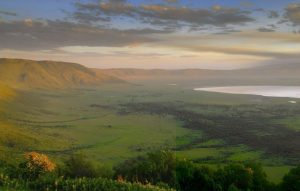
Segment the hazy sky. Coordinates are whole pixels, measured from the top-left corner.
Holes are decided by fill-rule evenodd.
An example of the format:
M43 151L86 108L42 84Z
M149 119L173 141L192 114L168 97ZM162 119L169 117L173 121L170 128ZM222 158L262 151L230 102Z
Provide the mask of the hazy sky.
M268 64L281 63L286 64L298 62L300 58L300 1L288 0L186 0L0 0L0 57L23 58L29 59L69 61L83 64L89 67L108 68L167 68L171 69L190 68L233 69Z

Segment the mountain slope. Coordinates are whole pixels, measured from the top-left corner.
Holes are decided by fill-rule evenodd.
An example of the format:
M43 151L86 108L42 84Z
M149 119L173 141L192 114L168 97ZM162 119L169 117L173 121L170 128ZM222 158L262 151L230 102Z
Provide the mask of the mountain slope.
M11 88L7 86L0 83L0 101L6 101L11 100L16 96L16 92Z
M103 74L97 74L92 70L78 64L61 62L45 61L38 61L15 59L0 59L0 81L5 84L12 87L21 88L63 88L67 87L90 86L96 86L108 82L121 82L120 79Z
M126 80L136 81L143 80L156 80L165 79L180 78L184 79L184 78L188 79L195 78L208 78L212 76L222 75L225 71L217 70L195 69L181 69L177 70L155 69L125 69L119 68L121 69L93 69L98 73L105 73L111 76L119 77L120 78Z

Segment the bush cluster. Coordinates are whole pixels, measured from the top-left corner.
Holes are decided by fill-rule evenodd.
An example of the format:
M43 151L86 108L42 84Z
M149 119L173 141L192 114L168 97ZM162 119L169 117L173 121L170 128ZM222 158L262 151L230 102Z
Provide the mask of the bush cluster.
M276 185L269 182L265 173L260 165L255 163L241 163L229 164L223 167L216 169L209 168L188 160L177 159L171 151L161 151L151 152L144 156L130 159L123 162L111 169L104 166L96 166L87 160L81 155L74 155L65 160L63 165L56 165L45 155L34 152L26 154L23 162L16 166L10 165L6 163L0 163L0 190L11 190L36 191L40 190L57 191L116 191L120 190L125 191L172 191L176 190L181 191L279 191L300 191L300 167L294 168L285 176L280 184Z

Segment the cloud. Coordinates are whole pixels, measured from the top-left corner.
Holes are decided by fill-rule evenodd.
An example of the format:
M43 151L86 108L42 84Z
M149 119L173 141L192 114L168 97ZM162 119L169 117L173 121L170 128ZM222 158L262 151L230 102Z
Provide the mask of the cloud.
M232 27L222 27L218 29L221 31L219 31L211 34L222 35L234 33L241 32L241 31L236 29Z
M20 58L39 60L51 60L80 63L90 67L96 68L100 67L109 68L118 68L122 67L131 68L163 68L170 69L189 68L232 69L252 66L266 60L258 57L241 55L232 55L220 53L206 52L192 52L188 50L172 49L165 47L161 47L143 46L131 48L127 47L114 48L104 47L78 47L62 47L58 50L50 53L45 51L26 51L4 50L0 50L0 54L5 57Z
M240 6L245 7L247 8L255 6L254 5L254 3L249 1L242 1L241 3L240 1Z
M21 21L0 22L0 49L32 50L49 49L64 46L98 46L115 47L135 45L141 43L154 42L158 40L153 36L156 34L163 34L168 33L171 31L162 30L158 30L146 28L142 29L137 29L123 30L111 28L104 28L92 26L91 25L74 23L62 21L53 21L49 20L45 21L37 21L29 19Z
M268 13L268 17L271 18L278 18L279 17L279 13L276 11L272 10Z
M125 0L109 0L109 2L118 4L119 3L124 3L128 1Z
M164 0L165 2L170 3L178 3L178 0Z
M173 48L177 48L183 50L188 50L192 52L210 52L223 54L236 55L252 56L257 57L264 59L276 59L280 60L285 59L293 59L291 58L300 59L300 39L298 35L291 33L274 32L270 33L263 33L256 31L246 31L228 34L221 34L217 35L211 34L201 36L197 35L182 36L174 35L169 35L168 40L164 41L165 45Z
M159 49L160 51L152 47L147 47L142 45L138 47L131 46L121 47L115 48L117 47L99 47L93 46L95 47L83 46L73 46L61 47L56 50L61 51L67 53L78 53L84 55L96 55L106 56L127 57L157 57L166 56L172 54L170 50L162 48Z
M137 6L126 2L127 1L111 0L111 1L95 3L76 3L77 11L77 16L79 12L86 18L88 14L91 18L104 17L125 17L132 18L143 23L149 23L153 25L156 23L162 23L166 24L170 22L172 23L176 22L180 26L186 26L182 23L193 25L191 24L204 25L222 26L227 25L241 25L256 20L250 16L250 12L241 10L238 8L228 8L217 5L212 7L211 9L201 8L194 8L155 4L145 4ZM83 16L77 20L84 20Z
M25 18L24 23L27 27L32 27L33 25L33 20L31 19L26 19Z
M272 32L276 31L272 28L261 27L257 29L257 31L262 32Z
M11 16L17 16L17 14L13 12L0 10L0 15Z
M294 3L296 4L292 4L288 5L288 6L285 10L286 14L286 18L295 25L300 25L300 3Z
M92 15L87 13L81 12L74 12L71 17L76 20L80 22L81 23L88 23L90 24L94 22L98 22L100 21L105 22L109 22L110 20L110 18L108 17L104 17L97 15Z
M49 20L45 21L39 20L26 19L22 21L8 21L0 23L0 49L9 49L30 51L33 50L54 50L60 47L80 46L85 47L132 47L150 45L155 49L158 47L164 47L173 50L174 48L181 51L202 52L214 52L224 54L246 55L264 57L270 57L275 58L293 56L299 46L300 40L298 35L291 33L284 33L274 32L274 26L269 26L258 28L256 32L244 32L236 30L232 27L221 27L223 33L212 33L199 35L199 33L180 33L169 30L160 30L151 28L133 29L124 30L113 28L106 28L94 26L88 24L84 24L61 21L53 21Z

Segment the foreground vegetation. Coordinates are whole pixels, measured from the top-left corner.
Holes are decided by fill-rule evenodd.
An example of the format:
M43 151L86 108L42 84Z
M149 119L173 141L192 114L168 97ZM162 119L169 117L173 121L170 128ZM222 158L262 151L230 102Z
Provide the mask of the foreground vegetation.
M253 163L234 163L215 169L200 165L191 161L179 159L172 152L163 150L148 153L147 155L129 159L117 165L112 169L96 166L81 155L74 155L65 160L63 164L56 164L49 159L46 155L35 152L25 153L25 159L16 166L2 162L0 168L0 190L21 190L25 191L38 190L50 190L81 191L115 191L119 190L126 191L170 191L174 190L185 191L269 191L296 191L300 190L300 167L292 169L283 179L280 184L276 185L268 181L261 165Z

